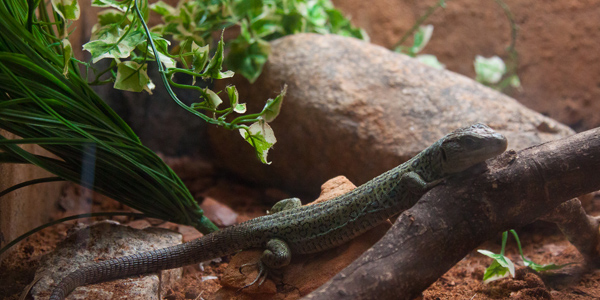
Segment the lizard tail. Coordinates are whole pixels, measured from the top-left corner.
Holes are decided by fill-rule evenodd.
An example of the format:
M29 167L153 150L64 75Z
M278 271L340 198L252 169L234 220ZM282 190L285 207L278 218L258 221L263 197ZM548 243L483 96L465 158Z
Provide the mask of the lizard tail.
M220 247L212 247L211 239L206 239L208 236L186 243L161 249L121 257L91 264L83 267L67 275L54 289L49 299L52 300L62 300L72 291L77 287L82 285L101 282L133 275L156 272L162 270L175 268L211 259L229 254L227 251L219 251Z

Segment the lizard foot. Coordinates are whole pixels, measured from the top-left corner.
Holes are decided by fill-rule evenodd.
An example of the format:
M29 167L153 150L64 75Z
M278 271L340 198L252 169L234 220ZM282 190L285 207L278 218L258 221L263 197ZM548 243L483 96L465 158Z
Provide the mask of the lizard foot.
M239 289L238 290L237 292L240 292L245 289L257 283L258 281L258 286L261 286L267 278L269 274L269 271L262 261L259 261L255 263L251 263L243 264L243 265L239 267L239 272L244 275L245 275L242 270L244 267L248 266L252 266L256 265L258 269L258 274L254 280L250 283Z

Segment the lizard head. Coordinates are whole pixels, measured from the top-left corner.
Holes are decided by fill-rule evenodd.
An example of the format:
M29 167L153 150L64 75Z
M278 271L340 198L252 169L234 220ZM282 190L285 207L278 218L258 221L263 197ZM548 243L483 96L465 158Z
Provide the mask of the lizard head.
M474 165L496 156L505 151L507 147L507 142L506 138L481 122L467 127L458 129L447 135L441 140L440 151L443 172L447 174L460 172Z

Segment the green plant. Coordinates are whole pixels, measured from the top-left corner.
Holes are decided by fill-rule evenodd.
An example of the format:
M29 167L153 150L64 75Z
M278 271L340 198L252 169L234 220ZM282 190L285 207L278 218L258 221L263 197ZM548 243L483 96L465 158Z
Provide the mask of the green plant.
M206 218L192 195L171 169L154 153L142 145L137 137L116 113L102 101L83 79L77 66L79 62L72 57L68 40L68 22L62 16L77 17L77 9L65 2L54 1L56 11L48 11L44 2L36 1L7 0L0 2L0 128L15 134L18 138L7 138L0 135L0 162L36 165L53 173L56 177L30 181L16 187L52 180L68 180L93 189L142 212L147 216L194 226L205 233L217 230L216 226ZM49 151L52 155L36 155L18 146L25 144L36 144Z
M166 35L171 35L173 39L184 46L191 41L199 45L210 44L212 39L212 33L227 28L233 27L240 32L234 39L226 42L226 47L230 49L226 59L228 67L244 76L252 82L258 77L270 52L269 41L291 34L305 32L311 32L323 34L330 33L364 39L368 38L363 30L353 27L347 18L334 8L330 0L215 0L211 1L181 0L176 7L172 7L160 0L149 7L162 16L164 24L153 27L151 31Z
M356 29L327 1L239 1L199 1L183 0L175 9L160 1L151 8L162 15L165 23L151 29L146 25L150 11L147 0L94 0L92 5L111 8L100 13L91 41L83 46L91 54L93 63L105 58L111 59L108 68L96 71L91 64L80 61L72 56L72 48L68 38L72 20L79 18L78 0L53 0L50 12L41 0L5 0L0 5L0 120L0 127L20 137L11 140L0 135L0 163L31 163L47 170L57 176L28 181L2 191L2 195L24 186L48 181L69 180L98 191L142 212L147 216L195 226L204 234L217 229L206 217L182 182L164 162L143 145L127 125L91 90L90 85L113 83L115 88L138 92L145 90L151 92L154 85L146 73L148 61L155 61L166 89L177 104L207 122L231 130L239 130L243 138L254 147L260 160L267 164L267 152L276 140L268 123L277 118L286 88L274 99L269 99L260 112L247 114L234 86L225 87L228 107L220 108L224 102L218 92L196 86L196 79L211 80L231 77L233 72L223 70L225 48L230 47L228 61L251 79L257 77L268 54L268 40L298 32L337 33L365 38L362 31ZM240 35L226 46L222 35L209 55L213 32L237 25L241 31ZM171 86L198 91L201 101L187 106L177 98ZM35 155L18 146L24 144L37 144L49 151L54 157ZM191 84L176 83L172 77L177 73L189 74ZM25 234L2 249L0 254L20 239L48 225L47 224ZM172 47L162 34L171 35L177 43ZM87 79L90 67L94 72L93 78ZM84 75L80 74L79 65L86 67Z
M503 90L510 85L511 86L516 88L520 87L520 81L517 75L513 74L507 77L507 68L503 60L497 56L487 58L477 55L474 62L474 67L476 75L476 81L492 87L499 90Z
M515 47L517 35L517 27L512 14L507 5L502 0L494 0L503 10L511 26L511 42L507 49L509 57L509 63L507 64L498 56L487 58L477 55L474 62L474 67L476 74L475 80L493 88L502 91L509 87L520 88L520 81L517 72L517 67L518 55ZM415 58L424 63L435 68L442 69L446 67L433 55L429 54L417 54L423 50L431 38L433 31L433 25L421 25L439 8L445 8L446 4L446 0L439 0L436 4L429 7L425 13L418 19L410 30L405 33L399 41L391 48L396 52L403 53ZM411 34L413 37L413 45L409 47L402 46Z
M496 254L487 250L476 250L480 253L494 259L492 263L485 271L483 278L485 283L489 282L510 276L515 277L515 268L513 263L509 258L505 256L505 249L509 231L507 231L502 233L502 245L500 253ZM524 265L538 272L553 270L562 268L573 263L561 265L549 264L545 265L541 265L525 258L522 250L521 243L515 230L510 230L516 240L519 252Z
M178 105L207 122L231 130L239 130L243 138L254 147L258 158L267 164L267 152L277 140L269 124L278 114L286 90L273 100L269 100L259 113L247 114L245 104L240 104L235 87L227 87L225 91L230 101L224 101L218 92L196 86L196 79L211 80L232 77L234 72L222 70L224 61L232 68L253 81L260 73L270 51L268 41L282 36L299 32L337 33L364 38L363 32L354 28L327 0L313 1L224 0L218 1L181 0L175 8L161 1L148 6L146 0L93 0L93 6L111 7L100 14L91 39L83 48L91 53L93 63L105 58L113 59L107 69L97 72L92 84L114 82L114 88L138 92L145 90L150 92L154 86L146 71L148 61L157 61L160 75L169 94ZM214 34L235 25L240 31L235 39L225 42L221 35L211 60L209 50ZM187 106L178 99L171 87L196 90L203 101ZM151 9L161 15L164 23L150 28L145 24ZM173 77L178 72L192 77L189 84L175 82ZM171 36L176 45L169 50L169 43L163 36ZM221 108L223 103L230 103L227 107ZM227 47L229 55L224 56Z
M443 69L446 67L441 63L440 63L436 56L429 54L418 54L427 44L431 38L434 29L433 25L419 25L414 32L413 45L409 47L399 46L395 48L395 51L403 53L415 58L425 64L438 69Z

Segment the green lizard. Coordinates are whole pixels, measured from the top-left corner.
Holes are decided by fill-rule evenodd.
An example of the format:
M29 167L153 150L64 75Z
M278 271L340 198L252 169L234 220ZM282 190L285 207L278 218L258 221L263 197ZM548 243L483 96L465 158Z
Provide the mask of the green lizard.
M323 251L345 243L415 204L422 195L448 175L459 172L502 153L507 147L507 139L484 124L476 124L450 133L406 162L386 172L344 195L314 205L300 206L299 201L288 199L278 202L268 215L256 218L186 243L170 247L90 264L68 275L53 290L50 300L61 300L78 286L134 275L175 268L224 256L249 248L265 248L259 263L259 277L263 270L282 268L290 263L292 254L305 254Z

